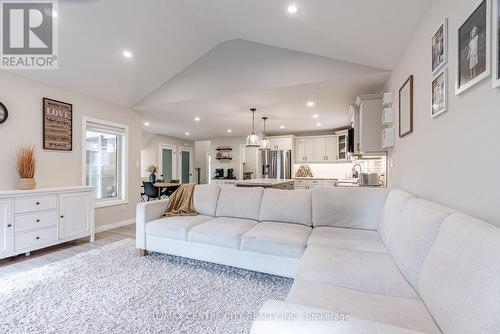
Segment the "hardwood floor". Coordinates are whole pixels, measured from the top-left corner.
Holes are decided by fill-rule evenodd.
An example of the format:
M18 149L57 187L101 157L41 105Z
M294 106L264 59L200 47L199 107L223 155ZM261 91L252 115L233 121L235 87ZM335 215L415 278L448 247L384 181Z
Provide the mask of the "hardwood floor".
M0 278L4 277L11 274L29 270L59 261L77 254L84 252L127 238L135 239L135 224L114 229L95 234L95 242L89 244L89 238L84 238L31 252L31 256L25 256L24 254L9 258L0 260Z

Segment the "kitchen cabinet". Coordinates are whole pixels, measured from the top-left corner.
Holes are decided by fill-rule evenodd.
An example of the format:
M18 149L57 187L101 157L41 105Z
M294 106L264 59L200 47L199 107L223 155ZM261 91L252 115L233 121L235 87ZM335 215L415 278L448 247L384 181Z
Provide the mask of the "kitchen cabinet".
M379 94L373 94L371 95L359 96L357 97L355 106L351 106L350 110L351 116L351 123L354 129L355 136L354 141L354 153L357 154L372 152L382 152L387 150L382 147L382 132L383 128L382 119L383 108L382 99Z
M319 163L336 162L336 153L337 137L332 135L330 136L323 136L305 137L297 138L295 141L295 161L298 163Z
M269 142L269 146L271 150L292 150L293 148L293 138L291 137L280 137L276 138L272 137L268 137Z
M307 179L295 179L295 190L308 190L313 189L319 187L335 187L337 184L337 179L318 179L311 178Z
M347 156L348 150L348 132L346 129L345 131L341 131L336 133L337 134L336 149L336 160L339 161L347 161L348 159L348 154Z
M12 204L11 199L0 199L0 259L12 252L12 239L13 235L12 214Z
M295 142L295 161L298 163L311 162L316 162L317 158L316 145L317 145L315 137L304 137L302 138L297 138Z
M316 153L315 157L317 162L335 162L337 159L337 136L324 136L322 137L315 137Z

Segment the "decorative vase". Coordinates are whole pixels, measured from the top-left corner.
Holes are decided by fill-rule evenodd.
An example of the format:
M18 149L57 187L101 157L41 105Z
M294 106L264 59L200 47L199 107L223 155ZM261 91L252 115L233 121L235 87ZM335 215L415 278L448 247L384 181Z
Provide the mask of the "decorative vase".
M23 190L31 190L35 189L36 185L36 182L34 178L20 178L18 185L18 189Z
M149 182L154 183L156 182L156 174L152 173L149 175Z

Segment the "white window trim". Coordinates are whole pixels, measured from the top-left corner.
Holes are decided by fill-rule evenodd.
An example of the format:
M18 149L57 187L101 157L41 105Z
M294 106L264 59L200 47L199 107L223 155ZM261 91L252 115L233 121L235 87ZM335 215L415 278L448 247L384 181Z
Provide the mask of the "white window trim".
M96 208L120 205L128 204L128 187L129 179L128 175L129 157L129 126L127 125L99 119L83 116L82 119L82 144L81 151L82 156L81 181L82 186L86 184L86 153L85 146L86 140L87 122L91 122L124 129L125 133L122 148L122 155L124 158L122 161L122 178L121 182L122 198L114 199L94 200L94 207Z

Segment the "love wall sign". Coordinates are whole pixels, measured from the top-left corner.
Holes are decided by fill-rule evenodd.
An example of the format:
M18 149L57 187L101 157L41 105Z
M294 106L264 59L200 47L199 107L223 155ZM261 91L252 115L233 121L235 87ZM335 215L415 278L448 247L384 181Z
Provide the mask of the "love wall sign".
M49 150L72 151L72 105L68 103L63 102L46 98L43 98L43 148Z

